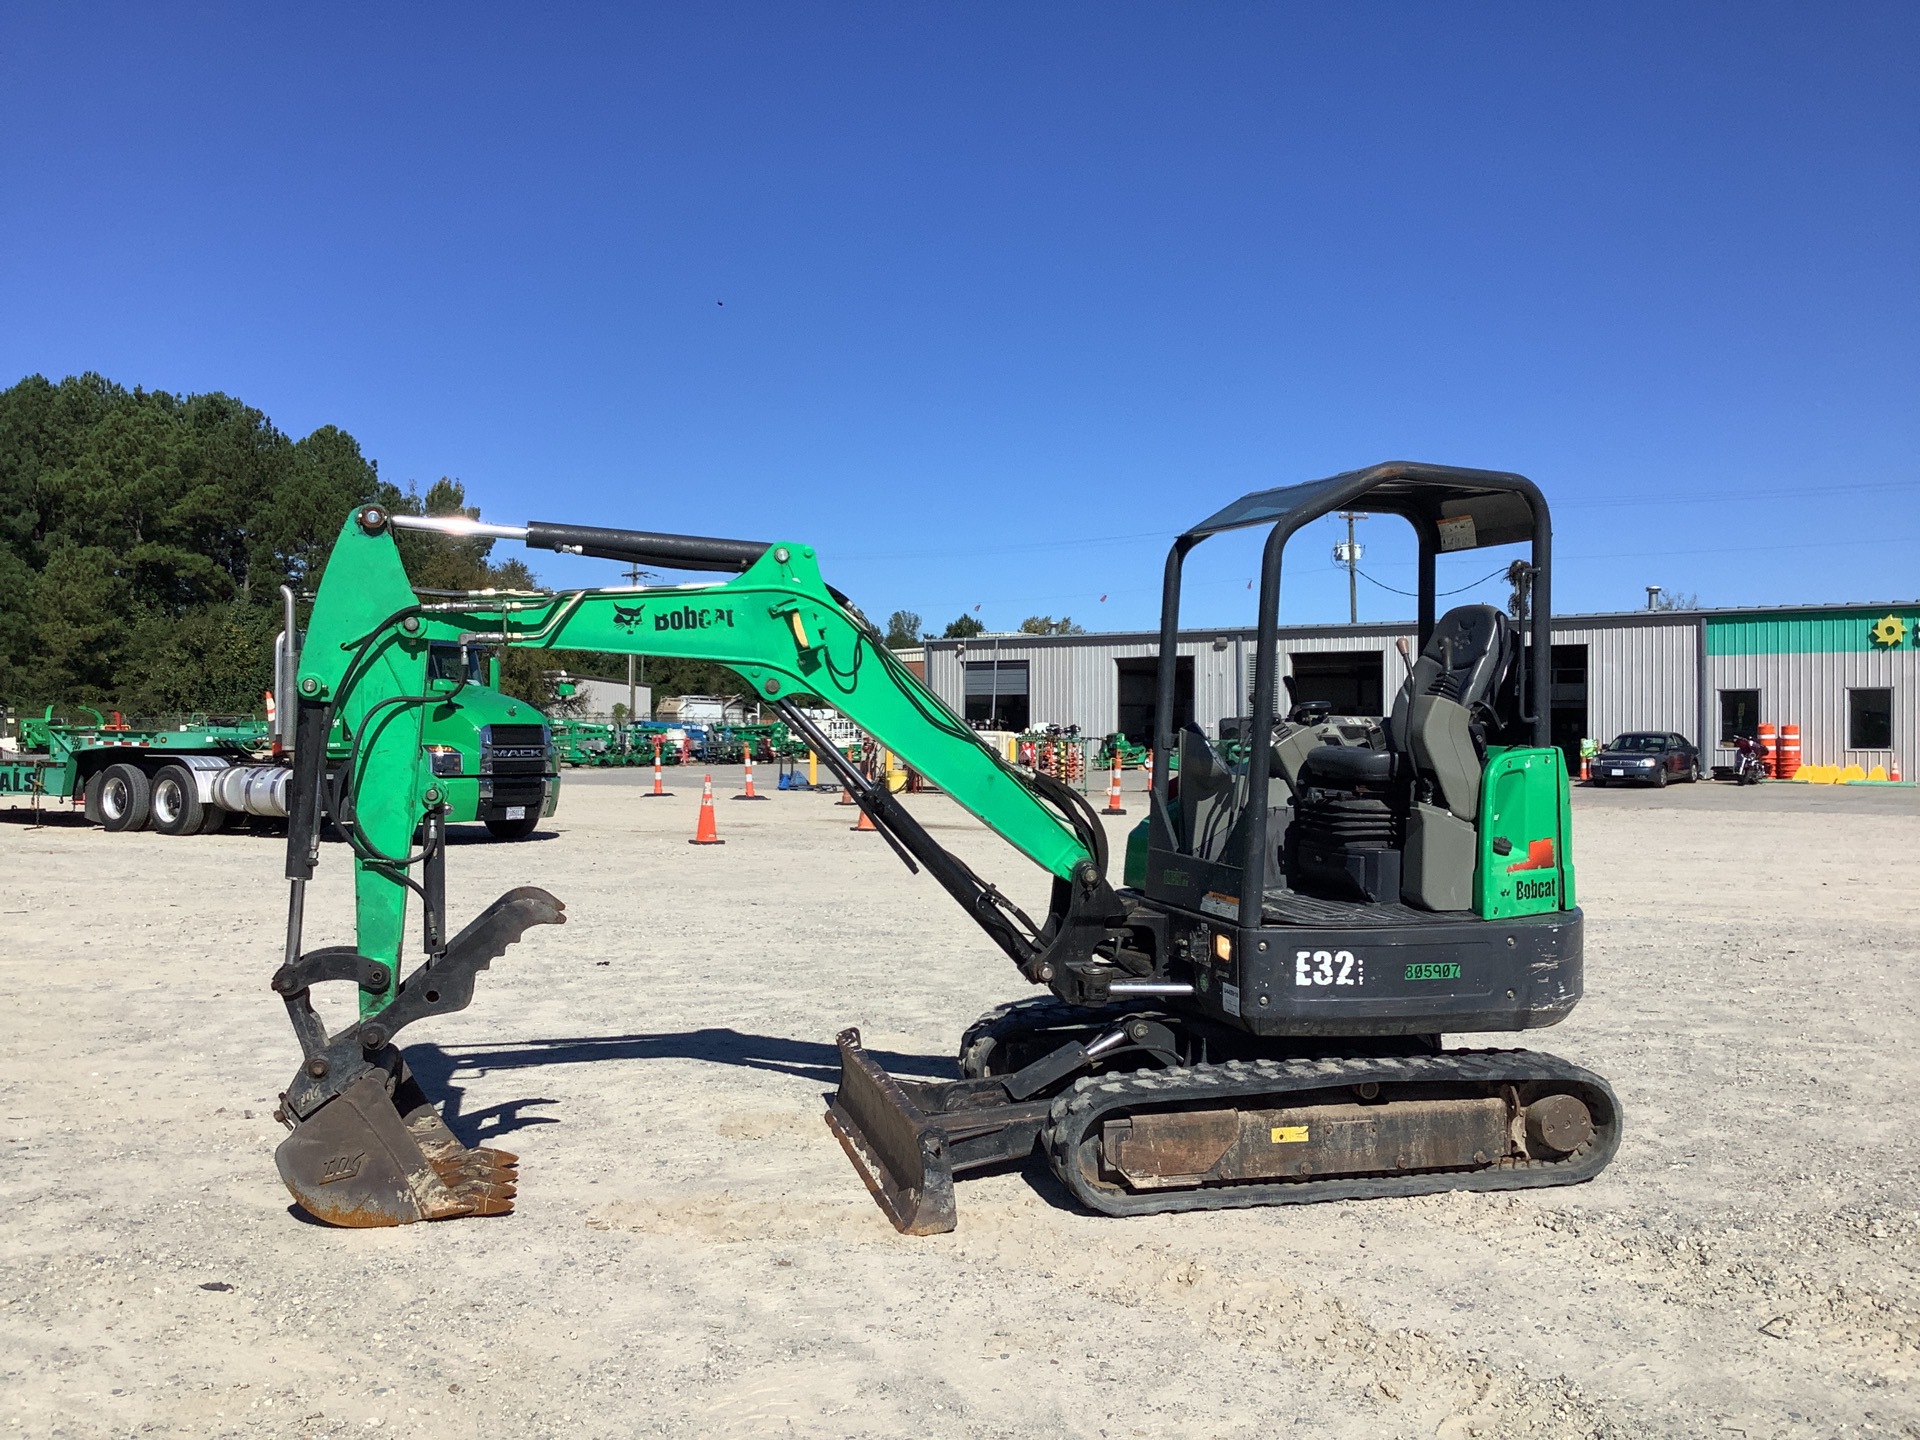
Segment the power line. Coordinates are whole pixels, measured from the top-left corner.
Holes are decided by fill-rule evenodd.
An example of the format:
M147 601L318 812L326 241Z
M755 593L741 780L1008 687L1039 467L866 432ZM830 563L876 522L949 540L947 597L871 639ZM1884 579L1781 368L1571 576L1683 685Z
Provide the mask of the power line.
M1474 588L1506 573L1508 566L1502 566L1480 579L1455 589L1435 592L1437 598L1458 594ZM1399 589L1385 584L1363 571L1356 572L1378 587L1396 594L1418 598L1418 592Z

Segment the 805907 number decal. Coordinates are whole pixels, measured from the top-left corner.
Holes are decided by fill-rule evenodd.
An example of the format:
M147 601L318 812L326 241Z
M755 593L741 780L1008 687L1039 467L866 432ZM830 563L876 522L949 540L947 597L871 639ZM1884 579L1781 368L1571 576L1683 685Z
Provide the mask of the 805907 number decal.
M1302 950L1296 950L1295 976L1296 986L1356 986L1364 984L1364 960L1348 950Z

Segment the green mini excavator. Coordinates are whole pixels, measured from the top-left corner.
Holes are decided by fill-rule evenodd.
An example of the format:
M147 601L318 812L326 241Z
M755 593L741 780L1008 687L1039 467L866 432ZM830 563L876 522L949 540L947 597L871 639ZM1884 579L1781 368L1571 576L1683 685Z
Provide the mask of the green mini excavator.
M1038 1148L1081 1204L1111 1215L1576 1183L1598 1174L1619 1146L1621 1111L1605 1080L1562 1059L1522 1049L1445 1049L1442 1035L1535 1029L1563 1020L1582 995L1582 916L1575 904L1566 762L1548 742L1550 521L1541 492L1521 475L1391 462L1242 498L1178 537L1166 559L1151 797L1114 883L1102 821L1073 789L1008 763L903 666L849 601L824 582L811 547L539 523L514 528L363 507L348 518L327 564L299 660L285 960L274 977L304 1054L282 1101L278 1170L301 1208L338 1226L378 1226L511 1210L517 1161L501 1150L463 1145L410 1072L396 1038L405 1025L469 1005L477 975L535 926L564 922L563 903L541 888L515 888L451 935L444 914L447 756L421 742L425 719L447 697L426 684L429 647L535 647L696 658L726 664L821 757L910 869L924 868L1043 993L995 1009L965 1031L953 1081L904 1081L885 1072L848 1028L826 1121L895 1227L919 1235L955 1227L955 1175L1025 1161ZM1419 539L1418 647L1390 715L1358 725L1279 705L1281 557L1288 538L1316 517L1356 507L1405 517ZM1249 526L1265 529L1251 726L1226 757L1196 727L1174 725L1178 609L1185 557L1208 537ZM396 526L481 535L650 567L737 573L711 584L456 597L415 595L393 539ZM794 698L822 696L1052 876L1048 910L1036 921L939 844L889 790L847 764ZM1434 613L1436 557L1445 551L1524 542L1522 623L1487 605ZM356 943L302 949L304 889L317 864L323 812L350 844L356 869ZM357 987L359 1020L330 1034L310 1001L323 981ZM419 899L423 960L400 976L409 897ZM331 773L313 761L338 722L351 756Z

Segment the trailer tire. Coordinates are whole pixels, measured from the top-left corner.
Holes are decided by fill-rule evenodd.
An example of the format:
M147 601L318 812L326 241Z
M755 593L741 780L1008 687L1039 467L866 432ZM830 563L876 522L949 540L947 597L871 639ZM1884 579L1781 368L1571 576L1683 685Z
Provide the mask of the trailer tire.
M203 804L203 817L199 832L203 835L210 835L218 833L224 828L230 813L216 804Z
M104 781L104 771L97 771L86 782L83 793L83 814L88 821L96 825L104 825L104 818L100 804L100 794Z
M488 818L484 822L486 827L494 838L502 840L518 840L526 838L533 833L541 817L536 813L531 813L520 819L512 820Z
M135 831L145 828L149 822L151 786L146 774L135 765L122 762L108 767L101 775L100 803L101 823L110 832Z
M172 836L195 835L203 828L207 807L200 800L193 775L184 765L170 764L160 769L152 782L150 795L151 827L157 832Z

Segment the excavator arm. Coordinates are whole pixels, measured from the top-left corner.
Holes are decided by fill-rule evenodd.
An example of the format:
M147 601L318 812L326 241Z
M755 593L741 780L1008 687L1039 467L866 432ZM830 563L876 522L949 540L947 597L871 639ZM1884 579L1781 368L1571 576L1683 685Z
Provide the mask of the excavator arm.
M726 664L815 748L909 866L924 866L1032 981L1081 1006L1153 990L1154 944L1133 945L1139 920L1107 881L1105 831L1082 795L1008 764L902 665L848 601L823 581L812 547L531 523L523 528L401 516L367 505L348 518L327 563L300 655L296 685L300 739L343 726L350 758L328 777L322 745L297 743L288 839L289 910L285 962L275 979L306 1057L281 1106L291 1132L277 1156L283 1178L305 1209L336 1224L389 1224L511 1208L513 1156L460 1147L409 1075L392 1039L401 1025L469 1003L475 974L533 925L565 921L560 901L531 887L510 892L452 938L444 922L444 802L422 732L428 710L453 698L426 686L428 648L435 643L689 657ZM523 540L532 546L664 567L738 572L710 583L421 600L411 587L394 536L396 526ZM825 699L1053 876L1048 914L1037 924L937 842L883 786L871 784L826 741L795 702L810 695ZM317 863L323 810L353 849L356 869L356 945L301 951L304 887ZM359 986L360 1021L330 1036L310 1006L312 983L349 978ZM424 962L403 981L399 969L410 895L422 902Z

